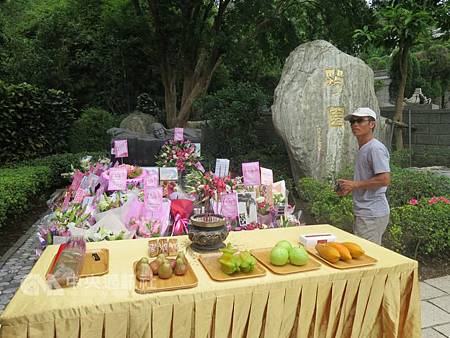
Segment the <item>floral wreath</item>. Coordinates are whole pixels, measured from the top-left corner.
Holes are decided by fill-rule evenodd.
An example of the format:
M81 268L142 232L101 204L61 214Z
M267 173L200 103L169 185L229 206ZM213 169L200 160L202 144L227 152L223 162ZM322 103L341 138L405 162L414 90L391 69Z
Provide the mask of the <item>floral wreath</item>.
M162 147L160 153L156 157L156 162L158 166L163 167L176 167L180 172L189 171L196 168L195 166L201 159L201 158L196 151L196 147L192 142L188 140L178 141L171 139L165 143Z

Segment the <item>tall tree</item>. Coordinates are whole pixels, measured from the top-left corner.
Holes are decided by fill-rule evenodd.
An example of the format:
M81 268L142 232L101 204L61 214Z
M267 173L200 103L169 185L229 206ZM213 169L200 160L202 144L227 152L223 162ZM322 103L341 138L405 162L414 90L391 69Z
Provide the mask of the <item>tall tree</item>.
M255 24L256 31L270 24L274 18L280 17L288 9L305 1L289 0L148 0L145 4L134 2L135 6L139 4L136 14L148 12L151 19L151 26L160 65L160 73L165 92L166 123L171 127L185 125L189 118L194 100L201 96L208 88L214 73L222 61L222 57L231 46L236 47L246 45L238 42L242 39L256 38L258 34L241 36L242 27L246 25L245 20L237 22L233 14L240 10L254 8L252 15L258 19L250 18Z
M379 7L376 12L378 20L378 25L374 28L365 27L361 30L356 30L355 38L362 38L367 43L371 43L382 46L391 50L398 49L398 64L399 82L396 99L395 107L394 120L398 122L403 122L403 104L407 77L408 61L408 57L412 48L424 40L432 38L432 30L436 28L437 20L445 6L440 1L414 0L397 1L381 2ZM402 130L397 128L395 132L395 141L396 149L403 149L403 143Z

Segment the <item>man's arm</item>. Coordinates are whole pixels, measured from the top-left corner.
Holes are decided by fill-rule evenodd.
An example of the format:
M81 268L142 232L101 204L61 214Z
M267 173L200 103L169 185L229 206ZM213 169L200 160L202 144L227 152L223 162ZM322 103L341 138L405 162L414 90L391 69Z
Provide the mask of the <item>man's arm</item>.
M384 173L380 173L376 175L368 180L359 181L345 180L342 179L338 180L341 188L338 192L338 195L344 196L350 193L354 190L361 189L374 189L390 185L390 175L389 171Z

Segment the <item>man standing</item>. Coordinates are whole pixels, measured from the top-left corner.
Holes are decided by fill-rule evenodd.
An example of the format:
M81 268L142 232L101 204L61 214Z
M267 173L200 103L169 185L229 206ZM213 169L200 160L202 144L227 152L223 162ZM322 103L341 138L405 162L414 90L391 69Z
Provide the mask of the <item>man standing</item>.
M376 113L370 108L363 107L357 109L351 114L347 115L344 119L350 122L351 128L353 133L357 139L359 148L356 158L355 165L354 180L346 180L342 179L338 180L338 186L337 193L342 196L352 193L355 222L353 230L356 235L381 245L381 239L389 221L389 216L390 210L385 194L390 181L389 153L386 147L381 142L374 138L373 134L376 123Z

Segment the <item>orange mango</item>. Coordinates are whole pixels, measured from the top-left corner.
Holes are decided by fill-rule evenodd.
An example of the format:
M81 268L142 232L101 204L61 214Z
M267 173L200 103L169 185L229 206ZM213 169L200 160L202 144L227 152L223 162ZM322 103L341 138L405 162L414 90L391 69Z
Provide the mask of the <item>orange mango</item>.
M358 244L351 242L343 242L342 244L348 249L350 253L353 258L357 258L363 255L365 252Z
M338 251L340 255L340 259L344 261L347 261L352 259L352 257L348 248L342 244L341 243L333 242L327 242L326 245L334 248Z
M328 246L324 244L317 244L315 247L320 256L326 260L332 263L334 263L338 262L341 256L338 250L332 247Z

